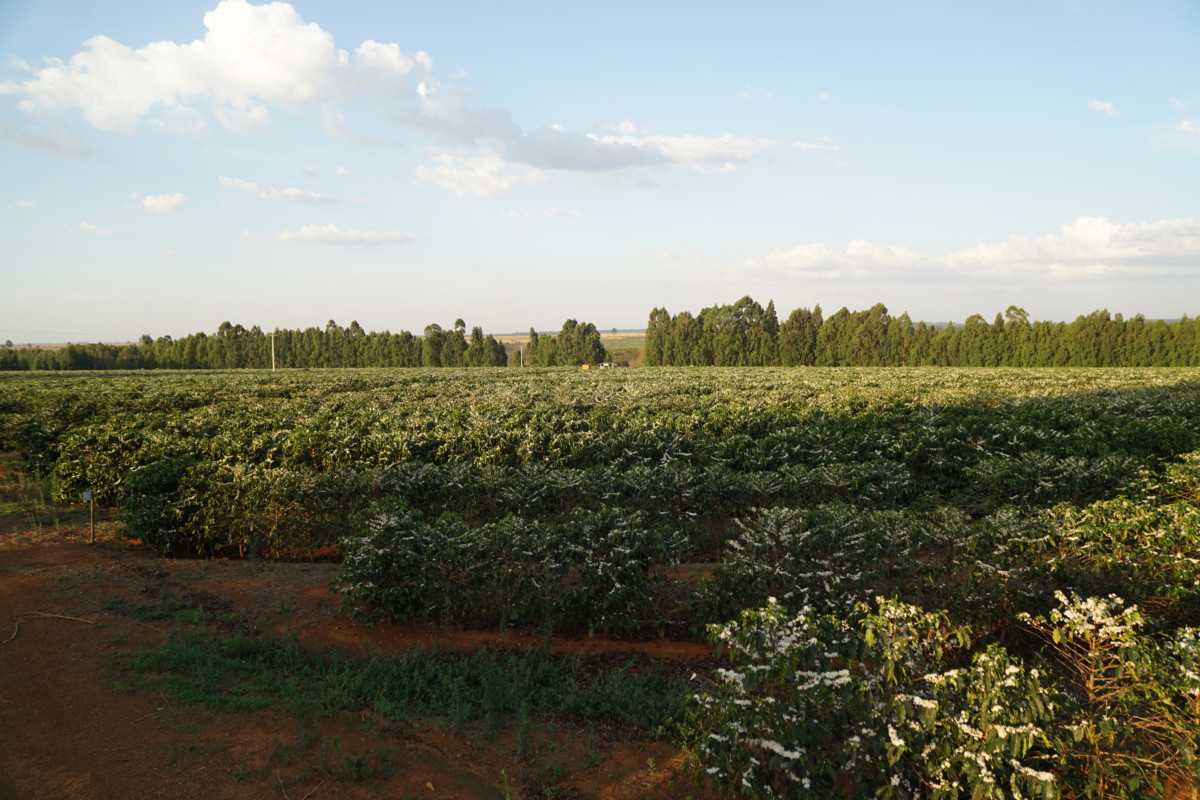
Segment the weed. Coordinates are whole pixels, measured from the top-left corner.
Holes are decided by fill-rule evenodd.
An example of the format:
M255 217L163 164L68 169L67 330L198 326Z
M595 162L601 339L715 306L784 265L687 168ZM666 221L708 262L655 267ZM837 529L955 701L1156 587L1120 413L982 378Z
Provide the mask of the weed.
M371 765L370 761L373 751L369 748L361 753L352 753L343 759L344 772L352 782L361 782L377 775L377 769Z
M528 704L523 703L520 708L518 714L517 753L518 758L523 760L529 758L532 748L532 736L531 723Z
M673 729L682 717L683 698L687 693L686 681L647 659L618 666L597 658L557 656L539 651L518 654L484 649L463 655L421 651L390 657L349 658L336 651L303 649L296 641L283 642L241 633L225 635L185 630L158 647L115 657L119 669L157 676L151 681L171 693L216 710L244 710L279 706L304 719L313 714L328 716L367 708L384 717L402 718L417 714L444 716L460 727L482 719L517 718L518 749L528 754L532 741L532 717L539 715L563 715L579 719L621 723L645 731Z
M276 736L272 742L272 747L270 757L270 761L273 763L277 762L284 765L291 765L294 761L293 748L292 744L283 742Z
M541 796L547 798L553 798L565 796L568 790L562 783L567 774L566 770L559 764L549 764L538 771L535 776L534 781Z

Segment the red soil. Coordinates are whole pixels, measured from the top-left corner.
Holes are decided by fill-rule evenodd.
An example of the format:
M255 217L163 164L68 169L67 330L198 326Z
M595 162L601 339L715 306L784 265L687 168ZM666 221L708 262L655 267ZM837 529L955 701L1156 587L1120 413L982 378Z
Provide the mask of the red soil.
M615 800L701 796L686 776L674 774L683 756L667 742L620 739L620 734L535 722L529 755L517 757L514 732L457 736L438 720L391 721L375 717L368 710L305 723L275 712L216 713L158 692L128 688L129 676L114 667L107 656L161 644L178 626L174 621L141 622L114 609L113 598L145 603L166 591L203 606L244 612L276 636L297 635L302 642L393 654L419 646L460 650L485 645L525 648L543 644L543 638L520 632L443 631L415 625L377 625L371 629L337 615L337 599L328 589L336 564L222 560L200 561L163 560L137 546L102 535L94 546L86 543L86 517L58 521L53 532L31 523L32 514L0 513L0 798L7 800L89 800L174 798L499 798L514 797L558 796ZM593 638L554 641L554 649L566 653L638 652L677 659L707 659L712 651L696 643L662 640L629 643ZM369 751L387 758L375 776L355 781L344 770L345 758Z

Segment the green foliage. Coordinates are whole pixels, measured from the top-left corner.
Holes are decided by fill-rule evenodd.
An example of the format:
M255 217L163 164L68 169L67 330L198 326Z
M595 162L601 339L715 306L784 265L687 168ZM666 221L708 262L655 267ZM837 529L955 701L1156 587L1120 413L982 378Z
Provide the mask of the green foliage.
M585 364L597 364L608 360L608 355L601 341L599 332L593 323L580 323L573 319L567 319L558 335L540 335L531 329L529 338L525 348L525 365L530 366L577 366Z
M690 716L692 744L710 782L752 796L800 798L851 797L1006 798L1010 797L1137 798L1162 795L1168 782L1194 785L1200 749L1200 630L1182 627L1169 634L1148 634L1142 612L1118 598L1083 598L1057 593L1057 606L1046 615L1022 615L1023 622L1045 641L1044 662L1029 668L998 644L971 650L966 629L953 627L947 615L880 598L839 614L788 613L771 598L765 607L742 612L739 621L712 627L713 642L729 655L733 668L718 670L719 685L693 697Z
M368 708L385 717L404 718L419 715L458 717L465 723L533 715L561 715L631 726L647 734L674 728L683 718L686 679L657 662L633 657L622 663L591 657L560 657L541 651L520 652L480 648L465 655L421 650L398 656L347 657L334 650L306 649L297 644L242 634L226 636L183 632L159 647L116 657L118 667L146 675L172 694L219 711L235 711L274 708L302 715L331 715Z
M1012 305L990 325L978 313L968 317L962 326L914 324L906 313L894 318L882 303L856 313L843 308L825 319L819 307L795 309L780 326L772 301L765 309L747 296L734 303L703 308L697 317L685 311L673 316L665 309L653 308L647 321L645 363L652 366L904 366L1033 367L1200 366L1196 323L1187 317L1169 323L1158 319L1149 323L1139 314L1127 321L1119 314L1112 318L1107 310L1095 311L1070 323L1030 322L1025 311Z
M711 628L714 644L726 650L734 668L717 670L721 682L712 692L695 695L692 704L696 751L709 779L723 788L757 796L797 798L857 797L1004 798L1012 796L1057 797L1054 776L1044 770L1054 755L1045 728L1054 715L1057 695L1044 689L1039 669L1028 669L997 646L970 654L968 630L951 625L945 612L932 613L892 600L858 604L841 614L787 613L772 598L764 608L744 611L738 621Z
M366 535L342 540L343 568L336 587L348 608L365 618L426 618L488 625L533 624L547 631L559 629L634 633L654 630L665 623L673 610L667 606L664 569L676 564L681 537L667 529L645 527L640 516L611 511L574 513L567 521L551 526L510 516L495 522L472 526L456 515L447 513L430 522L397 501L386 501L372 508L365 523Z
M1194 777L1200 772L1200 674L1196 672L1200 655L1200 628L1182 627L1163 637L1146 633L1146 620L1136 605L1126 605L1119 596L1081 598L1058 593L1058 606L1043 616L1023 615L1023 621L1041 636L1052 659L1072 689L1055 733L1064 793L1074 797L1141 798L1154 786L1159 794L1170 780L1181 778L1200 789Z
M712 691L700 679L693 746L727 788L750 776L759 794L796 792L898 796L1142 796L1196 768L1195 629L1200 626L1200 394L1195 370L756 369L581 372L577 369L328 373L5 377L0 436L66 500L87 489L119 508L129 533L172 555L303 555L337 542L345 558L338 584L348 608L365 620L411 618L487 626L532 625L544 631L641 636L721 628L735 666ZM262 707L318 674L271 667L249 642L237 653L180 654L163 679L217 707ZM437 690L455 727L490 714L540 715L542 690L506 695L513 672L480 662ZM327 659L318 673L330 709L351 697L399 710L377 687L401 681L424 687L442 663L414 662L400 678L375 665L352 672ZM1138 606L1125 631L1088 640L1070 614L1126 614L1114 594ZM460 325L444 334L438 362L475 360L481 339ZM780 325L776 338L802 349L816 314ZM237 671L238 658L281 677L285 688L257 684ZM1008 325L972 320L962 331L989 337ZM841 311L828 320L838 331L855 321ZM573 702L591 703L587 690L572 684ZM833 354L837 340L816 340L813 346ZM309 664L309 654L269 656ZM183 620L192 608L162 612Z

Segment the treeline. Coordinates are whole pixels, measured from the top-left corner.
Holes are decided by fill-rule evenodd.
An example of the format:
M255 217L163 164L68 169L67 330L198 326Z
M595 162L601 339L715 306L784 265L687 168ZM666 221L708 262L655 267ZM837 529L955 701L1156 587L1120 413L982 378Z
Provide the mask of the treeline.
M564 324L558 336L540 335L531 328L529 334L529 339L523 355L524 364L528 366L563 366L600 363L608 360L607 352L601 341L600 333L592 323L579 323L570 318Z
M257 325L250 328L225 321L212 336L202 332L176 339L143 335L138 344L71 344L61 348L0 348L0 370L246 369L272 367L272 335L274 339L275 363L282 368L388 367L495 367L521 364L520 350L509 353L503 344L477 326L468 333L461 318L449 330L431 323L420 336L407 332L367 332L355 321L345 328L330 320L325 327L265 332ZM524 360L525 365L562 365L599 362L607 358L595 325L568 319L558 336L531 333Z
M1146 320L1141 314L1128 319L1101 309L1071 322L1030 321L1026 311L1013 305L990 322L974 314L962 324L940 327L922 322L913 323L906 313L893 318L881 302L864 311L840 310L826 318L820 307L797 308L780 324L773 301L764 308L748 296L733 304L708 307L695 316L685 310L674 315L662 308L652 310L647 327L643 363L647 365L701 366L1012 366L1031 367L1054 366L1108 367L1115 366L1200 366L1200 335L1195 321L1185 316L1178 321Z

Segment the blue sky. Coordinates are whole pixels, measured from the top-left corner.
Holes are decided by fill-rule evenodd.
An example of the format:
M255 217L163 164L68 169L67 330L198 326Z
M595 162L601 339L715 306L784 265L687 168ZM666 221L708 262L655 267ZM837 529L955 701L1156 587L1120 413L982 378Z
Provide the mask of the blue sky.
M556 328L568 317L620 328L642 327L652 306L693 310L749 295L786 313L797 306L865 308L876 302L931 322L994 314L1015 303L1038 319L1069 319L1096 309L1161 318L1200 313L1200 5L1190 1L1038 0L1032 2L660 3L326 2L6 0L0 3L0 339L27 342L119 340L213 330L224 320L273 328L360 322L366 329L415 330L461 318L490 332Z

